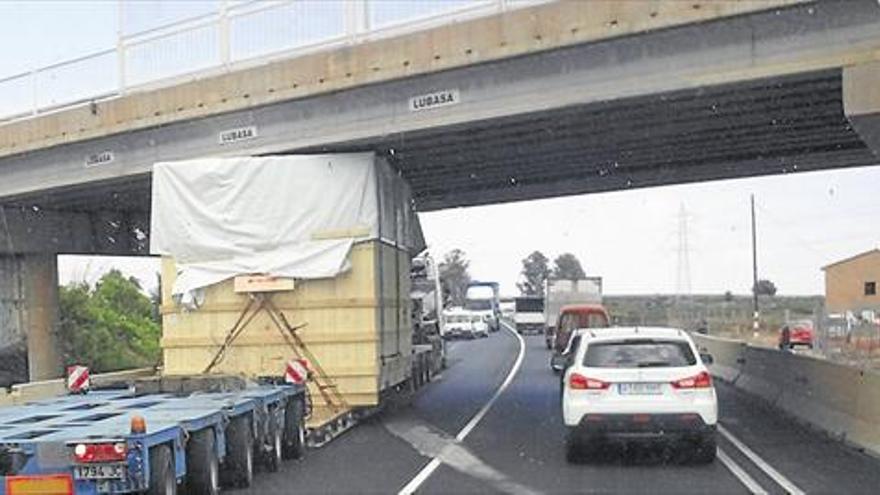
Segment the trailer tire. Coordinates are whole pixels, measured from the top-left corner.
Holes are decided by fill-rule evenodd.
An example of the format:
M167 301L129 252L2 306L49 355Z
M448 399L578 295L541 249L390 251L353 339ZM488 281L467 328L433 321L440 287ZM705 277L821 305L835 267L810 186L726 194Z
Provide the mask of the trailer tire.
M219 461L216 451L216 440L212 427L195 432L186 447L188 472L186 478L186 484L187 492L191 494L217 495L220 490L220 478Z
M223 480L224 484L241 488L249 487L253 481L254 465L254 441L249 416L239 416L232 420L226 432L227 446L223 474Z
M176 495L177 491L177 480L170 448L166 445L159 445L150 448L149 452L150 474L149 485L147 491L147 495Z
M269 450L265 456L265 463L266 467L269 472L276 472L280 469L283 456L283 431L281 426L276 423L271 429L270 436L271 445Z
M291 399L288 404L285 410L282 455L284 459L299 459L304 456L306 447L304 416L304 405L301 399Z

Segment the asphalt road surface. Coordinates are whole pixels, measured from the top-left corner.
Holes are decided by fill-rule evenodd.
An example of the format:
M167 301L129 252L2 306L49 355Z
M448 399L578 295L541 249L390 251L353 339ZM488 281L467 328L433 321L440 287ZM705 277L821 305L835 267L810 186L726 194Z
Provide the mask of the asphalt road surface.
M567 464L563 449L564 429L560 410L558 377L548 369L549 354L541 337L520 338L504 329L487 339L456 342L449 346L448 369L417 395L411 405L383 412L320 449L310 450L304 460L286 462L279 473L258 473L252 489L236 493L512 493L516 494L551 493L866 493L880 493L880 461L798 425L765 408L737 390L716 382L721 412L718 459L711 465L697 466L674 462L662 449L608 450L602 458L583 464Z

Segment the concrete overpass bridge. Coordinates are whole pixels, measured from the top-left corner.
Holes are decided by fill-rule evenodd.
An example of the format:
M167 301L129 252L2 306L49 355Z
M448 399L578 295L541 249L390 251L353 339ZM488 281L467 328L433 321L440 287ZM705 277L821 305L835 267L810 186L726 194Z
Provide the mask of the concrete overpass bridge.
M32 377L44 377L58 372L49 330L54 322L54 256L59 253L147 254L150 168L157 161L213 156L371 150L388 156L411 185L421 211L668 184L876 164L880 135L880 8L874 0L829 1L767 0L732 2L660 0L651 3L638 1L543 2L518 8L502 0L497 9L471 18L387 37L356 36L326 49L138 89L7 122L0 127L0 246L5 271L20 282L1 291L28 295L8 317L30 335Z

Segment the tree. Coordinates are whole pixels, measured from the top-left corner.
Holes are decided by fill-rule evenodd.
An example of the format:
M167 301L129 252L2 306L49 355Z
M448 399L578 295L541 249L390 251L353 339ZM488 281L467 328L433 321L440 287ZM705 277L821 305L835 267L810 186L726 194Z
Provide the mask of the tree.
M565 253L558 256L554 261L554 266L552 276L554 279L565 280L577 280L584 279L586 275L579 261L575 255L571 253Z
M443 260L439 265L439 275L444 298L444 305L464 306L467 287L471 279L468 271L469 263L464 252L458 248L446 253Z
M733 302L734 298L734 297L731 291L730 292L729 290L724 293L724 301L730 303L728 302Z
M775 296L777 289L774 283L769 280L765 279L759 279L756 283L753 288L753 293L759 295Z
M161 327L153 318L153 308L149 297L142 292L136 280L125 278L119 271L113 270L103 276L92 290L86 283L74 284L60 288L59 299L60 326L59 333L63 355L66 362L86 364L95 372L102 372L156 365L159 358Z
M550 270L548 265L549 260L544 254L539 251L534 251L521 261L523 266L521 274L522 282L516 284L523 295L532 296L544 296L544 285L550 274Z
M162 289L162 282L160 272L155 272L156 286L149 294L149 298L152 306L152 318L157 324L161 325Z

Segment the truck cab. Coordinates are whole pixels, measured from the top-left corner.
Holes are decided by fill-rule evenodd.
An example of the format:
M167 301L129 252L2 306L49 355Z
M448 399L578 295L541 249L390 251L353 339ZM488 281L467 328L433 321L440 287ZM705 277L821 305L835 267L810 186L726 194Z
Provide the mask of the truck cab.
M499 288L497 282L471 282L467 287L465 299L465 309L481 316L484 322L488 323L489 331L493 332L500 329Z
M609 326L611 318L605 307L599 304L579 304L563 306L560 312L555 327L548 326L545 332L545 339L547 347L557 353L561 353L568 343L571 332L576 329L589 328L603 328Z
M545 326L544 305L544 299L540 296L522 296L515 299L514 323L517 332L521 334L535 333L540 335Z

